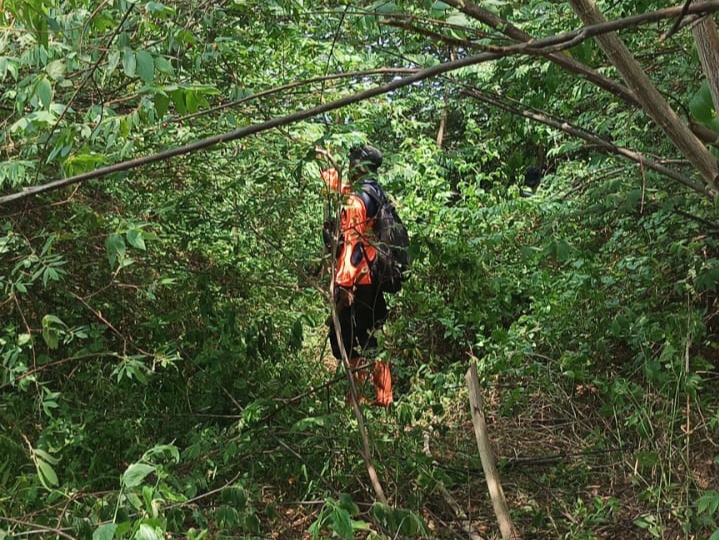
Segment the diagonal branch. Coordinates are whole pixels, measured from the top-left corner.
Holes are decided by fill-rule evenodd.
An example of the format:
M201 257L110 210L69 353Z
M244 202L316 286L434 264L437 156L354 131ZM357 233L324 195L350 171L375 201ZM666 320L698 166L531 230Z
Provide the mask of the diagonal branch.
M554 52L546 56L549 60L570 72L581 76L601 88L611 93L626 102L637 105L636 99L633 92L626 87L615 81L600 74L590 67L564 54ZM460 0L446 0L446 3L458 9L467 15L498 31L517 42L534 42L534 37L515 26L481 6Z
M595 37L604 52L623 77L628 86L632 88L641 104L642 108L663 131L680 152L689 160L701 175L705 184L713 191L718 190L719 168L718 161L683 122L662 96L623 42L613 31ZM568 0L585 25L603 24L606 20L593 0ZM701 7L705 4L693 7Z
M122 162L68 178L52 181L41 185L25 188L19 192L0 197L0 205L35 195L52 191L87 180L101 178L114 173L131 170L145 165L198 151L304 120L394 91L452 71L515 54L541 54L542 48L547 47L555 49L563 43L568 47L572 47L580 33L583 40L625 27L672 17L679 13L682 8L670 8L647 14L585 27L578 31L501 48L501 52L486 52L422 69L400 79L308 109L303 110L259 124L252 125L197 141L193 143L146 156ZM719 11L719 0L691 7L689 12L710 12Z
M375 69L331 74L293 82L261 91L251 95L231 101L223 103L214 107L183 116L179 116L168 119L168 122L174 122L181 123L193 119L211 114L226 109L235 107L244 103L258 99L262 97L285 92L292 89L313 84L318 82L323 84L330 80L351 78L359 78L377 75L398 75L415 73L417 68L378 68Z
M646 168L651 169L704 195L711 196L711 190L687 177L669 168L646 157L641 153L622 147L617 146L599 136L563 120L552 118L543 113L531 111L513 106L503 101L497 97L488 95L478 89L453 81L462 88L466 94L485 103L507 111L513 114L544 124L591 143L606 153L620 156L635 162Z
M568 71L584 77L590 82L629 103L635 105L640 105L633 90L600 74L590 67L559 52L553 52L545 56L551 61ZM545 40L535 40L534 37L483 7L463 0L446 0L445 3L456 8L465 14L518 42L542 42ZM716 2L707 2L692 6L688 2L682 7L668 8L649 13L635 15L607 23L616 26L610 31L614 31L645 23L655 22L664 19L677 17L679 20L689 14L709 13L704 9L713 4L711 11L717 10ZM592 33L594 28L601 25L594 24L584 28L584 30ZM572 35L581 30L566 35Z

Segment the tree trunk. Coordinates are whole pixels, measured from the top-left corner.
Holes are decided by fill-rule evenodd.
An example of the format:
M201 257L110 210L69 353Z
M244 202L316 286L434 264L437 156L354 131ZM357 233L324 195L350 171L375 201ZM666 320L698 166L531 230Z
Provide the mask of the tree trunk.
M480 391L476 365L473 362L465 377L469 392L469 399L476 440L484 473L491 499L503 540L520 540L521 536L513 523L499 478L490 444L483 412L482 400Z
M699 172L705 182L713 191L717 191L717 180L719 176L719 167L717 161L701 142L681 120L658 91L624 44L615 33L608 33L595 38L612 63L618 70L646 113L655 121L674 144ZM592 25L607 22L592 0L568 0L585 25Z
M706 16L691 28L697 47L699 59L711 93L715 111L719 113L719 38L714 20L710 16Z

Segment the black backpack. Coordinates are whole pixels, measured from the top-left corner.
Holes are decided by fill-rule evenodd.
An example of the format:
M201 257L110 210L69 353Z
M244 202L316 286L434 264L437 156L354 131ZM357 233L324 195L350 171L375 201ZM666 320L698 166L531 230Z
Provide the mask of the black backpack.
M378 208L374 218L373 231L377 242L373 244L376 249L376 257L370 264L371 279L373 284L378 284L382 292L393 294L399 292L403 283L409 276L408 272L410 264L408 249L409 245L409 238L407 230L398 214L394 205L383 192L379 197L372 189L362 189L377 204Z

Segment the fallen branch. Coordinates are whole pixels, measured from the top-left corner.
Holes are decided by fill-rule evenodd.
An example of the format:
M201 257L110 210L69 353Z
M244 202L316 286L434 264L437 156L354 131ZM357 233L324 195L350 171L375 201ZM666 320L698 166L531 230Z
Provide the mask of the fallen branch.
M498 521L501 534L504 540L521 540L521 535L513 524L509 510L499 478L490 444L482 406L482 400L476 366L473 362L465 376L469 392L469 399L476 440L489 491L496 517Z

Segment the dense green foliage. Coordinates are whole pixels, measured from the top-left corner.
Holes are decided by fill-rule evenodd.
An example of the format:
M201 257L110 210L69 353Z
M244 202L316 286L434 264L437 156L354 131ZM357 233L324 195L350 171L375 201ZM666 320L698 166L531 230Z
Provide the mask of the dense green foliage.
M0 206L0 539L8 535L101 540L179 538L415 537L451 538L464 533L440 485L457 499L477 529L489 537L496 528L472 432L463 377L470 362L477 362L484 386L488 420L512 514L528 538L717 538L719 534L719 374L717 370L719 244L716 201L537 120L537 116L567 121L603 139L670 165L689 178L696 174L641 110L538 55L508 54L295 123ZM300 0L160 3L0 0L0 193L5 195L332 102L403 76L398 70L428 67L509 43L506 37L442 2L312 3ZM391 504L375 503L359 449L358 422L345 403L346 381L326 349L327 269L319 231L328 203L322 191L315 145L329 148L344 166L347 149L367 140L387 153L379 180L395 201L412 236L412 277L391 301L381 355L392 360L397 402L388 410L364 409L377 467ZM719 131L690 34L684 29L663 43L655 38L672 23L664 20L620 33L658 87L685 119ZM568 5L497 1L488 4L497 15L540 38L580 27ZM583 41L566 54L618 80L594 41ZM610 20L659 9L664 3L638 0L601 6ZM522 176L529 165L546 171L537 193L523 197Z

